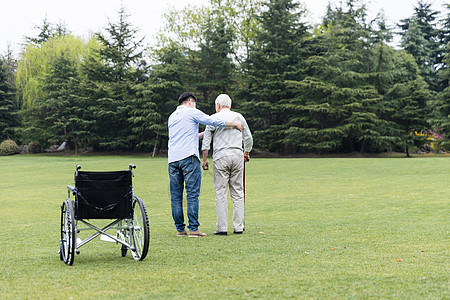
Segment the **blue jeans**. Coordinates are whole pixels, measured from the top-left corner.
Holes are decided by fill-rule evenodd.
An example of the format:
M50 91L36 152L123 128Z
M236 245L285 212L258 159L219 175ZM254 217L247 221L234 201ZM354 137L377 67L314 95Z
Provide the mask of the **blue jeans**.
M169 173L170 182L171 204L172 214L177 231L181 233L185 228L183 206L183 196L184 182L185 184L187 199L187 215L189 220L188 231L197 231L200 224L198 221L199 199L201 182L201 173L200 162L197 156L191 156L179 161L169 163L168 171Z

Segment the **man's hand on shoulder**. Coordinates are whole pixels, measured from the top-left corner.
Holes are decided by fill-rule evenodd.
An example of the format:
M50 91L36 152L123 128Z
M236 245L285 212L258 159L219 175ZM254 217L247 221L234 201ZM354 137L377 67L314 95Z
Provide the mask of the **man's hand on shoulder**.
M238 130L242 132L243 128L243 125L241 121L237 118L233 121L233 127Z
M243 128L243 126L242 121L241 123L237 117L233 122L226 122L226 127L231 127L236 129L242 132Z

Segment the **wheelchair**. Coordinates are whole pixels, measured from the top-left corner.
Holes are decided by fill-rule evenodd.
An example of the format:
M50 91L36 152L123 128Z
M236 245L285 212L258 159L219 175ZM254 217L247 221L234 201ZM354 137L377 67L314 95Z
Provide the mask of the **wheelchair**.
M132 185L133 170L137 167L130 163L127 171L95 172L80 171L81 166L77 164L75 174L75 187L68 185L68 196L61 206L61 230L59 252L61 261L71 266L74 261L74 254L80 254L80 248L100 235L101 240L111 241L120 244L122 258L126 256L129 249L134 260L141 261L146 257L149 246L149 224L147 212L143 201L135 195ZM83 230L95 230L93 234L83 240L76 237ZM97 219L96 223L103 222L103 226L93 225L91 219ZM107 230L113 230L113 234L108 233ZM73 193L74 200L70 199Z

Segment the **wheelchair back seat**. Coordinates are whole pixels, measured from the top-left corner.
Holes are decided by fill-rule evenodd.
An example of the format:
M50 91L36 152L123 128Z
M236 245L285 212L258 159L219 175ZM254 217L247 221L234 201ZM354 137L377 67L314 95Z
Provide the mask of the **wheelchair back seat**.
M75 219L108 219L129 218L133 217L132 199L133 195L132 180L132 171L97 172L77 171L75 175L76 194L75 199Z

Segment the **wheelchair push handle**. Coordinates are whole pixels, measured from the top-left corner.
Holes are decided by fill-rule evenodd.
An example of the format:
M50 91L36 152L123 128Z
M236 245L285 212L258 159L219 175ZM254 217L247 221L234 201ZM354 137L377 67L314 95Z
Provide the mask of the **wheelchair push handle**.
M78 170L82 169L81 168L81 165L76 165L76 176L78 176Z
M133 164L131 162L129 165L129 171L131 171L133 178L135 176L133 170L134 169L137 167Z

